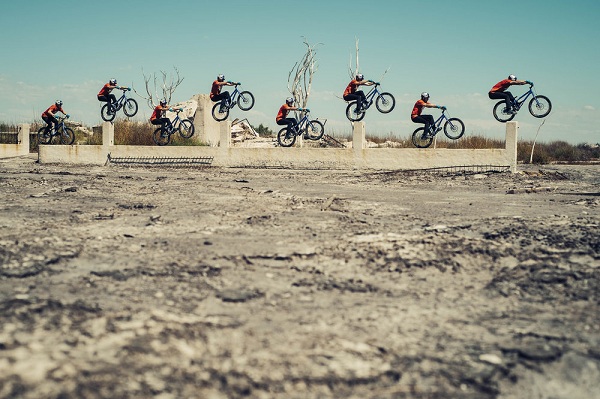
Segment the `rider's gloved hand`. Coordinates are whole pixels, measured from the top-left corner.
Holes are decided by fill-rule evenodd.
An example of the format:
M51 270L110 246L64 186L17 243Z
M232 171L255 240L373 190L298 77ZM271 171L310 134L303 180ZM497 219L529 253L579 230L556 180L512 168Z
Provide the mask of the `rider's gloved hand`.
M182 112L183 110L183 108L179 108L179 111Z
M228 80L230 81L227 81L228 84L232 84L235 82Z
M380 85L380 82L375 82L376 85Z
M527 82L525 83L531 85L534 83L528 80L524 81Z
M127 91L131 91L131 87L127 87Z
M69 117L70 119L70 115L68 113L65 117L68 119Z
M235 84L240 85L241 85L241 82L238 82Z
M299 111L303 111L303 108L299 107L296 109Z
M169 108L168 110L172 112L173 112L173 108Z
M446 110L447 109L446 106L441 106L439 107L443 110Z
M310 109L308 108L305 109L306 112L310 112Z

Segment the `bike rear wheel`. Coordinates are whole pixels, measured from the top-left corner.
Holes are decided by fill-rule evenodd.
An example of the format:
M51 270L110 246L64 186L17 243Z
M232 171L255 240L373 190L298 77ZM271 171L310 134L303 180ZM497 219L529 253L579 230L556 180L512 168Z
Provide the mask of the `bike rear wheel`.
M311 120L313 121L309 121L305 129L306 136L311 140L315 141L319 140L323 137L324 133L324 127L322 123L320 121L316 120Z
M360 121L364 118L366 113L364 109L363 110L362 108L360 112L357 112L357 107L358 103L356 101L352 101L354 102L349 103L346 109L346 114L347 118L351 121Z
M50 144L52 139L52 137L51 133L46 133L45 128L46 127L43 127L38 130L38 144Z
M60 132L60 140L61 144L66 145L72 145L75 139L75 135L72 129L67 127L64 127Z
M517 115L510 112L506 102L504 101L500 101L494 106L493 110L493 114L495 118L496 119L500 122L504 123L510 121Z
M552 106L551 102L547 97L542 95L538 95L530 100L528 108L532 116L538 118L542 118L546 116L551 112Z
M428 134L424 135L425 129L424 131L424 127L422 127L415 130L412 135L412 141L416 148L425 148L429 147L432 143L433 141L433 137Z
M166 132L163 133L161 128L159 127L154 131L153 136L153 140L157 145L162 146L168 145L171 141L171 135Z
M285 147L289 147L293 146L296 140L296 134L292 132L289 131L289 127L288 129L287 127L280 130L277 135L277 139L280 146Z
M228 108L224 106L223 112L220 111L221 106L221 102L217 102L213 107L212 110L212 114L213 118L217 121L222 121L226 119L229 115L229 110Z
M116 111L114 111L114 108L110 109L108 104L105 104L101 109L101 116L104 121L110 122L114 120L116 115Z
M394 109L395 105L395 99L392 94L385 92L379 95L376 100L375 105L376 103L376 108L382 113L388 113L392 111Z
M255 101L254 97L252 93L248 91L243 91L238 94L240 95L239 96L237 102L238 106L241 110L246 111L250 110L254 105Z
M456 118L451 118L447 120L444 126L444 132L447 137L454 140L461 138L463 136L465 129L464 123L460 119Z
M190 120L186 119L182 120L179 125L178 130L178 131L181 137L187 139L192 137L194 133L195 129L194 126Z
M138 110L138 106L137 102L133 99L127 99L124 104L123 107L123 111L126 116L131 117L135 116Z

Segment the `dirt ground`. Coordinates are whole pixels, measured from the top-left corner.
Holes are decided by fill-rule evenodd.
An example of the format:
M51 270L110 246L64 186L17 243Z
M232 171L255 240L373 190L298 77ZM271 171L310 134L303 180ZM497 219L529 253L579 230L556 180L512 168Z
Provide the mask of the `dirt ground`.
M0 160L0 398L9 398L455 398L464 399L515 398L591 399L600 397L600 166L551 166L520 168L520 172L470 175L390 172L119 166L92 167L37 164L32 157Z

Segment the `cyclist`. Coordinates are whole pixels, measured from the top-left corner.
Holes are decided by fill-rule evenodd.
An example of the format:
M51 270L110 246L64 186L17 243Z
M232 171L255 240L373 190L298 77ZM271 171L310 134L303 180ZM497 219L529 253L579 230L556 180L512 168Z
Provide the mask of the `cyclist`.
M512 74L508 76L508 78L501 81L492 87L488 94L490 99L497 99L504 100L506 104L506 108L508 113L516 114L517 112L513 106L515 99L511 92L507 91L508 87L512 85L521 85L528 84L528 81L518 80L516 76Z
M366 103L366 97L363 91L357 89L360 85L370 86L376 83L370 80L366 81L364 79L364 75L359 73L354 79L350 81L343 94L343 99L346 101L352 101L356 100L357 102L356 112L359 113L362 108L364 103Z
M116 103L117 100L114 94L111 94L111 91L116 88L121 89L129 89L122 86L117 86L117 80L113 78L109 80L109 82L104 85L98 93L97 97L99 102L105 102L109 105L112 103Z
M304 109L302 108L293 106L294 98L290 97L286 99L286 101L280 108L276 117L276 121L277 125L287 125L289 129L289 127L293 127L297 125L298 121L294 118L288 118L287 116L289 112L294 110L301 111Z
M423 108L433 108L446 109L446 107L433 104L428 101L430 97L429 93L423 92L421 95L421 99L416 102L411 113L411 119L413 123L421 123L425 124L424 134L429 134L430 126L434 126L434 119L432 115L422 115Z
M63 103L61 100L55 100L57 101L42 113L42 118L46 123L47 125L45 129L45 133L50 133L52 126L58 124L58 121L55 116L56 112L60 112L64 114L68 119L69 115L65 113L62 107Z
M210 97L213 102L221 101L220 113L224 111L226 106L228 106L230 102L230 93L227 91L221 91L223 86L235 86L236 83L229 81L225 81L225 77L223 74L219 74L216 79L213 83L211 88Z
M164 113L170 109L170 107L167 103L166 99L161 99L159 105L156 106L151 116L150 120L151 124L156 125L160 125L162 133L164 134L166 127L171 125L170 118L164 117Z

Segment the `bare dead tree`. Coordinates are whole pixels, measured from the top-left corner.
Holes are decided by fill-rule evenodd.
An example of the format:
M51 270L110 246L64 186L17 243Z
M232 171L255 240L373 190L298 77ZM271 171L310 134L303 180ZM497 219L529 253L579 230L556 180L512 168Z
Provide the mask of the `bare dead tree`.
M352 61L352 53L350 56L348 71L350 79L354 79L356 75L360 72L359 55L359 39L355 37L355 64L353 68ZM381 76L379 80L377 81L382 81L386 73L389 71L390 67L388 67Z
M306 52L300 61L295 63L288 76L288 89L298 105L303 108L306 107L310 93L313 77L318 69L318 66L316 60L316 48L320 43L313 45L309 44L306 38L303 36L303 42L306 47Z
M169 104L173 94L179 85L183 82L184 78L180 76L178 68L174 67L174 73L168 74L164 71L160 71L160 74L155 73L147 75L142 71L144 78L146 95L141 95L134 87L134 91L137 95L146 100L150 109L154 109L159 99L164 98Z

